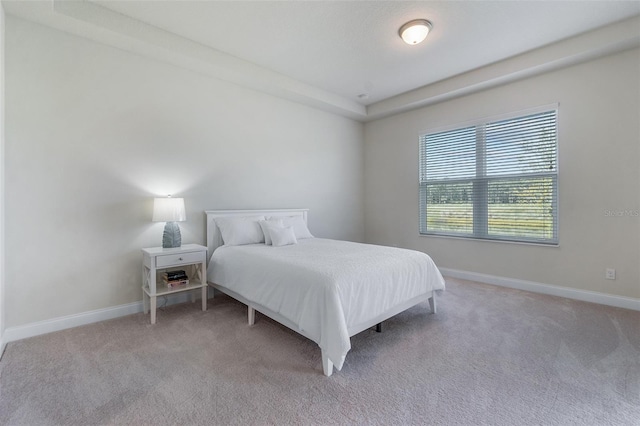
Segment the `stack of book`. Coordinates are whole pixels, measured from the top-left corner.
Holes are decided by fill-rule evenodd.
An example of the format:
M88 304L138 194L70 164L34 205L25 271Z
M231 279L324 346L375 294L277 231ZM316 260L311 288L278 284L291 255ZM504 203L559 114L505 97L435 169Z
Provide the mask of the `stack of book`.
M163 273L162 277L164 282L169 289L174 289L184 287L189 284L189 280L184 270L177 270L175 271L168 271Z

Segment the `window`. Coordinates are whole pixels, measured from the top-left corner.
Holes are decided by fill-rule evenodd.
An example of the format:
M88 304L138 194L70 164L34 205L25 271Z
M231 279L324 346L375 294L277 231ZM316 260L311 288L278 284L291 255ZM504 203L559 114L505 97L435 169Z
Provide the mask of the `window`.
M420 136L420 233L428 235L444 235L485 239L558 244L557 207L557 109L435 133Z

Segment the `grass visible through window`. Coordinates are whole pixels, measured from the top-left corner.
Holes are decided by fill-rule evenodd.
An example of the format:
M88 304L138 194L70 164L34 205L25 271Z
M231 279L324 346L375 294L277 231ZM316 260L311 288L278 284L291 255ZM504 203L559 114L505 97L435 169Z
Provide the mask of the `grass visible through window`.
M501 236L508 237L521 237L533 239L553 239L553 216L549 205L539 204L488 204L488 234L495 237ZM432 204L427 207L427 229L435 232L473 234L473 205L469 203L450 203L448 204Z

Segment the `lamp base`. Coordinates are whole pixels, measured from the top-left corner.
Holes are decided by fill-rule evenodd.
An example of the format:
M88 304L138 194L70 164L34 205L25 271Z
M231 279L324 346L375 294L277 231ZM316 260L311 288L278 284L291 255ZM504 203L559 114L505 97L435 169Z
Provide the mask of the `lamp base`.
M176 248L181 246L181 235L179 225L175 222L166 222L165 229L164 227L162 246L164 248Z

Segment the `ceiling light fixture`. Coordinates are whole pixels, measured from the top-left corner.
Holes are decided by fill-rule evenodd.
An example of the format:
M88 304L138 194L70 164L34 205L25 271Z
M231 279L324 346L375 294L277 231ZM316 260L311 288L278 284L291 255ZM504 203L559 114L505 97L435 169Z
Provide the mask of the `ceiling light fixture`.
M402 25L398 31L399 35L403 40L406 44L413 45L418 44L424 40L433 27L432 23L425 19L417 19L408 22Z

